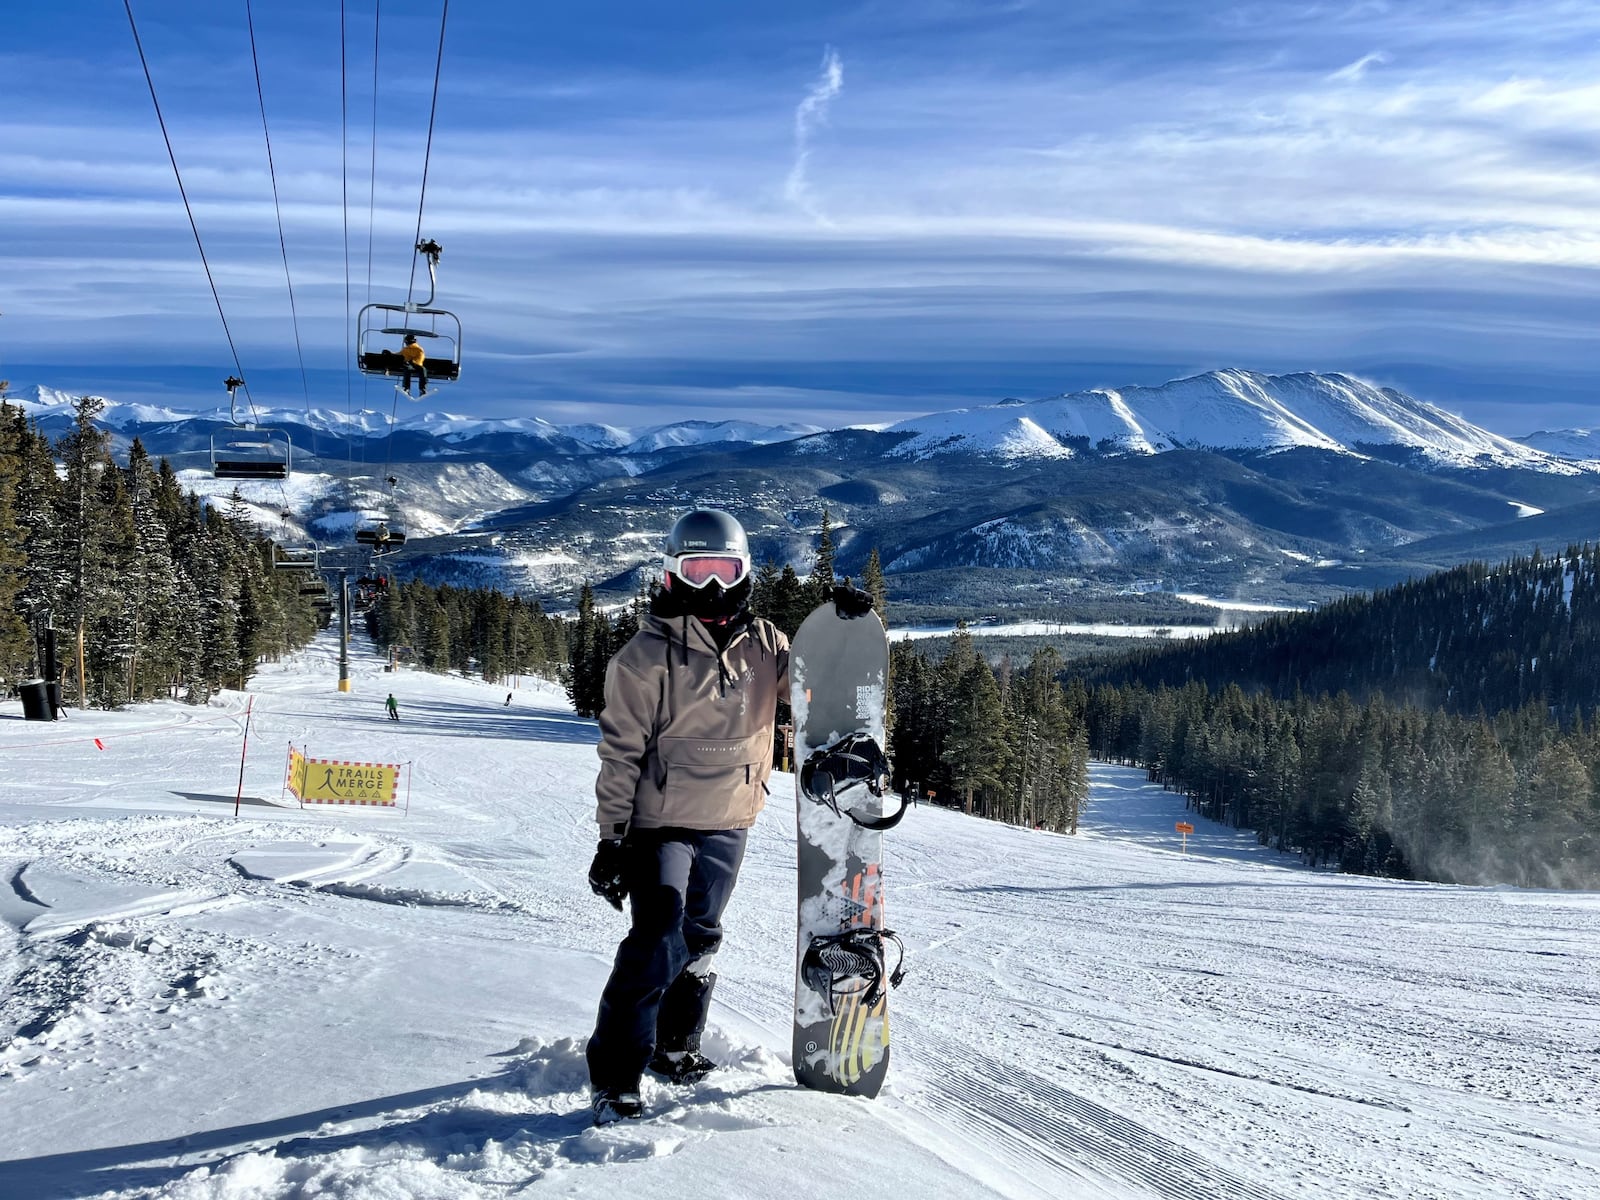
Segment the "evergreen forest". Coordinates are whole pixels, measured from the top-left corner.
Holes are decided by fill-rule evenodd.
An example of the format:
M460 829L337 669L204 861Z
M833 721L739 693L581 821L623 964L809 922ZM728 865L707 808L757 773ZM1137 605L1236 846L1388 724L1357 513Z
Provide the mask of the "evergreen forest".
M176 697L202 704L218 687L244 687L258 662L277 659L307 642L319 627L319 614L301 591L302 576L274 569L274 545L251 524L240 501L219 512L183 490L167 461L153 462L137 439L129 448L126 467L112 461L110 436L94 424L104 402L85 396L74 404L75 425L56 442L42 435L19 408L0 402L0 693L43 671L39 648L47 625L57 632L62 703L83 707L111 708L156 697Z
M1137 652L1084 669L1091 751L1098 757L1143 766L1153 779L1184 793L1201 814L1255 831L1262 842L1349 871L1457 882L1567 887L1600 887L1600 733L1596 719L1600 698L1600 548L1586 545L1549 558L1537 553L1494 566L1470 564L1364 596L1347 597L1315 613L1278 615L1249 629Z

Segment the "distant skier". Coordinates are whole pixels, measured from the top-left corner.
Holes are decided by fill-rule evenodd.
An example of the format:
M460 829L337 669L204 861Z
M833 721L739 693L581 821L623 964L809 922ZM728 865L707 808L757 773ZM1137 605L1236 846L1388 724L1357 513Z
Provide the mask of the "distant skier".
M403 339L403 344L400 354L405 363L400 390L409 396L413 374L417 377L419 384L418 398L427 394L427 374L425 366L426 353L418 343L414 334L407 333Z
M504 702L504 706L509 707L512 701L513 695L512 693L508 693L506 697Z
M386 706L388 718L393 721L399 721L398 707L397 702L393 694L391 692L386 699Z
M750 828L766 801L777 701L788 694L789 641L773 624L750 614L751 562L746 533L735 518L719 509L696 509L679 519L665 543L663 586L638 632L611 660L606 673L596 794L600 841L588 875L591 889L620 910L624 897L631 897L631 928L618 948L587 1050L596 1125L642 1115L638 1084L646 1067L672 1083L692 1083L716 1067L699 1049L717 976L710 968L722 940L721 916L734 888ZM835 603L865 612L871 605L866 593L840 588Z

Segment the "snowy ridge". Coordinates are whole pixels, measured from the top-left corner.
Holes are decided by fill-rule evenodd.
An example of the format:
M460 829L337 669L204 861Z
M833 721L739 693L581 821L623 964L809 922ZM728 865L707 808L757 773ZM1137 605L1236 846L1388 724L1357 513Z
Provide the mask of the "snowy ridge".
M1281 451L1299 446L1358 455L1383 447L1412 451L1439 467L1519 467L1570 475L1585 468L1556 455L1487 431L1424 401L1341 374L1266 375L1242 370L1222 370L1151 387L1092 390L1024 403L1013 401L910 419L889 427L891 432L912 434L892 452L912 459L953 452L1019 459L1067 457L1078 447L1112 454L1151 454L1181 447L1226 450Z
M1565 429L1561 430L1539 431L1516 439L1519 443L1542 452L1580 461L1600 461L1600 429Z
M395 432L423 434L451 445L504 433L553 441L568 440L596 450L641 454L668 448L690 447L726 441L765 444L821 431L819 426L792 422L765 423L742 420L692 420L631 429L596 423L558 425L538 417L484 418L439 411L404 412L394 425ZM332 409L271 408L258 402L251 415L258 426L298 425L340 437L359 432L374 437L391 432L387 408L370 408L351 414ZM100 424L124 432L141 426L174 424L192 420L232 422L233 412L226 403L208 409L188 410L124 403L100 397L106 401ZM6 401L37 420L70 420L76 394L36 384L20 390ZM251 413L240 394L239 413Z

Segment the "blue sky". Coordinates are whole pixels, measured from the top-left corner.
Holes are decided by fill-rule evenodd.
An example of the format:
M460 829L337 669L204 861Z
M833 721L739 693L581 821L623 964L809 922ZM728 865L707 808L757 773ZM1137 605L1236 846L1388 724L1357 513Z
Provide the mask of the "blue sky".
M1215 4L1178 0L1089 3L966 0L547 4L451 0L423 231L445 245L438 299L463 320L466 367L436 407L476 414L636 424L694 416L787 416L833 425L1098 385L1148 384L1214 367L1350 371L1436 402L1503 433L1600 421L1600 7L1589 1ZM253 12L307 376L297 364L242 0L133 0L140 34L252 393L271 406L388 406L388 394L347 371L346 265L353 304L404 297L441 10L436 0L346 0L347 165L340 167L340 14L335 0L259 0ZM0 377L177 406L211 406L233 365L184 215L121 3L13 5L0 32L0 218ZM368 269L375 9L378 41L376 175Z

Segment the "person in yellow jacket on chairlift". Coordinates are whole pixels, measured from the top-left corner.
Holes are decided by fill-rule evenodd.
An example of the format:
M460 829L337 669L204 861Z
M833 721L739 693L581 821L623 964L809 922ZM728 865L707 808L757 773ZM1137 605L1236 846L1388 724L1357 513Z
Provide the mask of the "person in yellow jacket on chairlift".
M403 339L403 345L400 353L405 363L400 390L409 397L411 381L414 373L419 382L418 398L427 394L427 374L425 366L426 355L414 334L407 333Z

